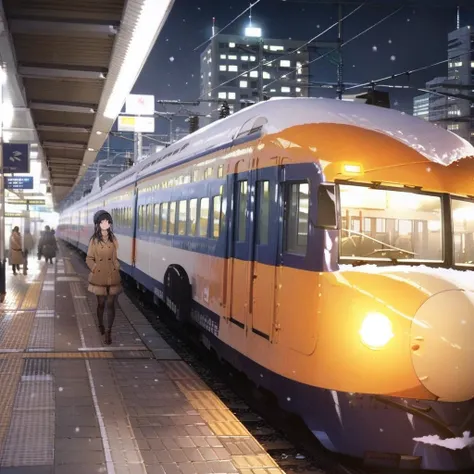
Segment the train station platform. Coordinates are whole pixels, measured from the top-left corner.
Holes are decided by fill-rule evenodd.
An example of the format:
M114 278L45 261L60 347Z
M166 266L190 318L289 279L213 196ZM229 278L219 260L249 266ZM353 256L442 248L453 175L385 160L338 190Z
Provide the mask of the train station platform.
M0 474L212 474L247 474L282 473L278 466L224 404L199 377L156 332L145 317L123 293L119 296L112 345L104 347L95 322L95 296L87 293L87 269L83 260L61 243L57 258L52 265L37 261L35 256L30 258L28 276L8 274L6 300L0 307Z

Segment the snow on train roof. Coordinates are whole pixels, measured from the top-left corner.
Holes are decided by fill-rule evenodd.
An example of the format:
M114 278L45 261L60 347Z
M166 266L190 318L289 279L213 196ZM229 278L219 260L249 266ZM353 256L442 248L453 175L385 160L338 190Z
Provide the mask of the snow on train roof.
M432 161L447 165L459 159L469 156L474 156L474 147L465 140L451 132L420 119L394 110L359 103L320 98L273 98L268 101L261 102L237 112L224 120L219 120L204 127L135 165L133 171L129 170L115 177L102 187L102 190L109 189L130 175L141 176L179 162L189 157L231 142L245 129L250 129L256 120L264 118L263 134L276 133L292 126L313 123L329 123L351 125L382 133L404 143Z

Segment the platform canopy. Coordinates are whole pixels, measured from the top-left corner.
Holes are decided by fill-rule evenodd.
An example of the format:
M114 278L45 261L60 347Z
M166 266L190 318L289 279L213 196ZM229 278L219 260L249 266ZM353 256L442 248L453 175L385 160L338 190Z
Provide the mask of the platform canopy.
M10 41L12 55L1 59L7 69L15 68L18 83L38 136L42 154L49 170L54 202L59 203L79 181L89 165L93 163L140 72L166 20L174 0L3 0L2 22L4 27L3 40ZM22 137L16 137L13 129L12 141L20 141Z

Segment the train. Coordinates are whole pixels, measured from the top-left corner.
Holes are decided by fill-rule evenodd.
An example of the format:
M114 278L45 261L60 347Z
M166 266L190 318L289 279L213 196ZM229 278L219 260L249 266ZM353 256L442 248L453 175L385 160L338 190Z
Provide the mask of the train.
M203 345L246 375L252 382L274 395L283 409L298 416L327 450L361 459L366 464L408 469L455 471L474 468L474 148L468 141L440 127L392 109L331 99L301 98L274 98L248 107L197 131L138 163L61 212L57 234L64 241L85 252L93 230L93 216L100 208L111 212L118 241L121 272L166 304L178 321L198 328Z

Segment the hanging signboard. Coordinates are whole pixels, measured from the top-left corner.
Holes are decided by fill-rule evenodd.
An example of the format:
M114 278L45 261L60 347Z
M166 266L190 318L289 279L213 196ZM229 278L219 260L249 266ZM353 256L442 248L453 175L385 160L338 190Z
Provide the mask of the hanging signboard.
M2 143L3 160L4 168L3 173L29 173L29 145L20 143Z
M5 217L8 218L21 218L26 216L21 212L5 212Z
M155 117L123 116L118 116L118 131L124 132L145 133L155 133Z
M17 200L9 200L8 199L7 204L20 205L45 205L47 202L43 199L19 199Z
M154 95L128 94L130 95L126 98L125 109L125 113L131 115L154 115L155 111L155 100Z
M12 190L26 190L33 189L33 176L13 176L11 177L4 177L4 183L5 189Z

